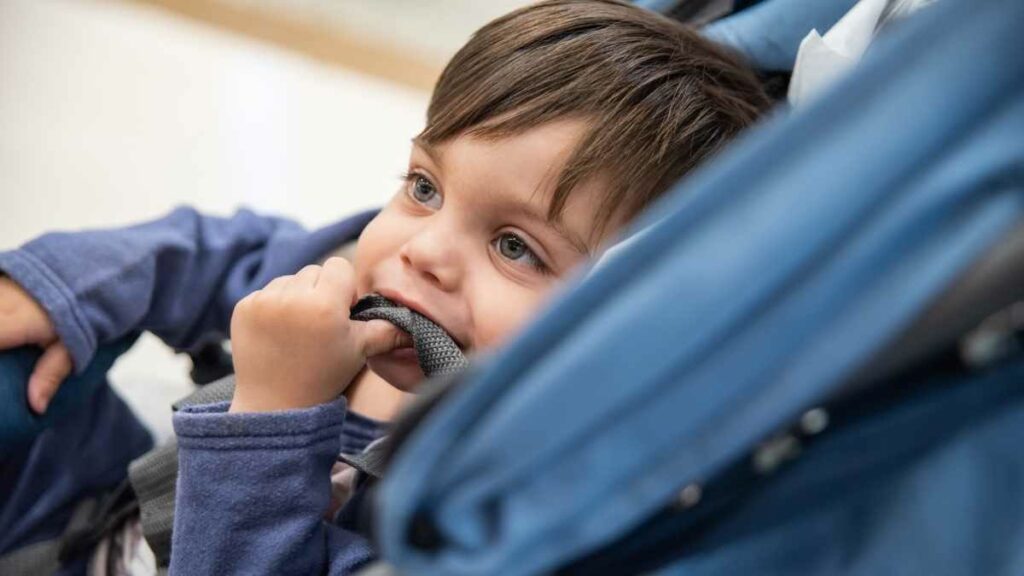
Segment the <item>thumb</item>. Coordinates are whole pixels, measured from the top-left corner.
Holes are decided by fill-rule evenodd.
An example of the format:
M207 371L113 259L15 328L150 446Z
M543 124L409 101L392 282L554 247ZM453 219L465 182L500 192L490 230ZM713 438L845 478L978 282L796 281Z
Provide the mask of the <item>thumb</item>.
M43 414L65 378L72 372L72 360L66 347L59 341L48 346L38 360L28 383L27 394L30 407L38 414Z
M395 349L412 345L413 341L410 335L399 329L389 322L380 319L361 323L361 338L364 357L370 357L385 353Z

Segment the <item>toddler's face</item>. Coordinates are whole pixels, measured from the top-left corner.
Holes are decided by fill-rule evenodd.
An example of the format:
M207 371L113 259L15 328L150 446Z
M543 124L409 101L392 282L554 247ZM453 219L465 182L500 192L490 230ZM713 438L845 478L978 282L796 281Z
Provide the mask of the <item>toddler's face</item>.
M549 200L562 167L585 126L578 121L562 121L546 124L517 136L492 141L464 135L434 148L414 141L406 180L391 202L364 230L357 245L355 263L358 295L377 292L419 312L445 328L466 351L492 348L529 320L573 267L594 254L600 238L592 238L595 199L600 183L587 184L572 193L559 222L547 220ZM375 373L400 389L410 390L423 379L412 349L406 348L369 359L369 366Z

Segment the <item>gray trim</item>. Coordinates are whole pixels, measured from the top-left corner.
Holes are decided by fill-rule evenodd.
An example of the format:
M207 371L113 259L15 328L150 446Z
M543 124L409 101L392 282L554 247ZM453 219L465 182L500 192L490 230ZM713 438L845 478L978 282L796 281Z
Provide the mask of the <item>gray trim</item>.
M97 499L88 499L79 503L72 514L71 518L62 535L56 538L39 542L19 548L0 557L0 575L7 576L44 576L56 573L60 567L59 555L65 535L82 529L87 526L98 504Z

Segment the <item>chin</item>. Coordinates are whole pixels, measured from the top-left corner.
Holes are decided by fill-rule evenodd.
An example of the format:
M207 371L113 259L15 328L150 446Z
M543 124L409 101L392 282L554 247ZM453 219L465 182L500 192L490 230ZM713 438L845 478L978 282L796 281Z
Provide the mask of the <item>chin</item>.
M411 358L404 354L390 353L367 359L367 367L381 378L396 388L402 391L415 393L426 378L415 358L415 353L410 350Z

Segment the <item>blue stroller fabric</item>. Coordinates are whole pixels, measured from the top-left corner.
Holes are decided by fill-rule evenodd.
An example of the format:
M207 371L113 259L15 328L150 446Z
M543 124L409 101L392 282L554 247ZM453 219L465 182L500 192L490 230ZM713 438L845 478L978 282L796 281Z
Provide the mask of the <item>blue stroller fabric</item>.
M129 463L153 447L152 437L124 402L104 380L91 393L83 397L81 405L51 422L29 444L20 444L0 461L0 492L3 496L0 508L0 555L61 536L77 504L88 498L100 496L122 481ZM59 574L84 574L84 568L75 562Z
M753 66L764 72L792 71L801 40L814 28L823 33L831 27L856 4L858 0L767 0L747 9L708 25L703 30L704 37L729 46L744 55Z
M404 574L532 574L556 569L634 530L691 483L709 482L812 406L831 397L1024 216L1024 43L1020 34L1024 4L1013 0L944 0L881 38L856 70L813 105L786 117L776 117L677 188L639 223L633 238L560 299L528 330L448 396L403 444L379 489L375 531L383 557ZM1010 383L1020 378L1019 366L970 378L961 396L938 396L942 415L974 410L962 428L926 465L912 466L912 448L887 462L886 473L858 477L859 487L894 485L887 498L853 498L845 505L844 492L818 488L826 497L807 508L798 491L781 502L807 515L800 522L776 516L774 522L790 529L769 533L764 526L742 525L682 571L693 574L785 571L791 553L804 553L803 573L964 573L984 565L987 574L1021 572L1024 523L1020 457L1005 467L1008 479L991 480L1009 440L1024 430L1024 408ZM900 438L865 434L825 460L818 477L842 478L857 449L868 453ZM1005 406L975 409L990 394ZM981 501L968 499L974 489L996 490ZM429 546L413 537L427 526Z
M1019 574L1024 557L1019 545L1024 535L1024 516L1017 507L1024 493L1019 479L1024 472L1017 442L1024 430L1024 362L1019 359L975 374L964 374L948 368L870 391L829 409L826 430L797 443L800 452L774 474L737 474L741 468L754 468L745 460L706 484L699 503L688 509L672 504L623 539L561 570L559 574L696 574L700 575L771 574L959 574Z
M633 3L643 8L654 11L661 12L666 12L672 9L678 4L677 0L635 0Z

